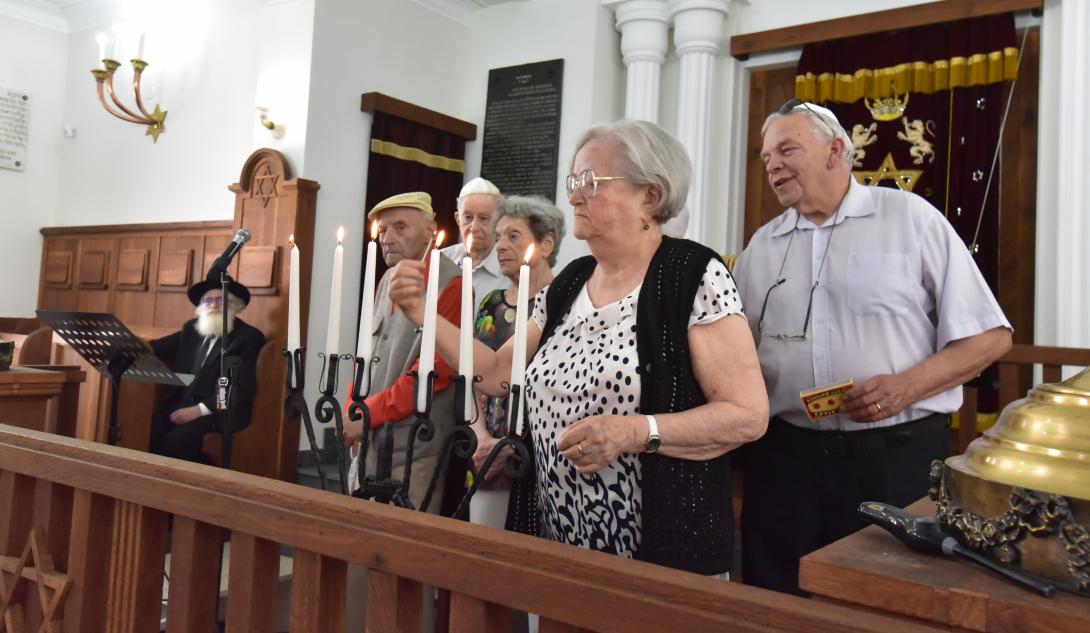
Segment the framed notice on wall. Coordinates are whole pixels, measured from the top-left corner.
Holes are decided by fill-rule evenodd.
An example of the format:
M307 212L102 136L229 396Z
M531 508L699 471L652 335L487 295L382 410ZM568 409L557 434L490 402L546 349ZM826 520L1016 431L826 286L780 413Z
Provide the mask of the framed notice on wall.
M563 65L563 59L553 60L490 70L483 138L481 176L491 181L506 195L541 195L554 202L556 197Z
M29 133L29 119L31 99L31 95L21 91L0 87L0 168L23 171L26 165L26 155Z

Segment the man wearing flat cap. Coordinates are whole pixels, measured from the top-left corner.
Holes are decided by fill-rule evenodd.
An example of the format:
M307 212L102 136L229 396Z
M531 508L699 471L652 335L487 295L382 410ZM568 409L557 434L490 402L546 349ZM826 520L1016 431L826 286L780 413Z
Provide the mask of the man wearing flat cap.
M226 355L237 357L241 361L235 372L230 398L232 429L237 432L249 425L256 386L256 360L265 340L263 333L236 317L250 302L250 293L245 286L232 280L228 285L227 306L227 324L223 322L223 298L220 283L206 280L190 286L186 294L195 307L195 318L186 322L178 332L149 342L154 354L176 373L192 374L195 378L188 386L171 388L153 416L150 449L154 453L195 462L201 461L201 448L204 436L211 432L222 432L222 413L216 410L217 382L220 376L220 352L225 326L227 333Z
M371 391L365 402L370 409L372 430L387 424L394 425L387 431L393 433L393 478L402 479L405 453L415 409L415 381L407 374L418 369L422 334L392 303L387 293L394 266L404 259L424 260L433 242L436 226L430 195L421 191L392 196L374 206L367 215L367 220L377 222L379 241L385 263L390 267L383 276L376 292L373 325L374 346L372 357L378 360L371 365ZM436 426L436 433L430 441L415 443L409 494L410 499L419 510L436 467L439 447L453 427L453 391L450 378L454 372L436 353L434 367L436 373L430 417ZM439 257L439 270L427 273L439 275L438 315L457 325L460 321L461 288L459 267L446 257ZM347 421L345 427L345 441L349 447L359 441L362 431L362 421ZM438 513L446 473L440 473L435 491L426 511ZM371 442L366 463L373 473L377 461L376 442Z

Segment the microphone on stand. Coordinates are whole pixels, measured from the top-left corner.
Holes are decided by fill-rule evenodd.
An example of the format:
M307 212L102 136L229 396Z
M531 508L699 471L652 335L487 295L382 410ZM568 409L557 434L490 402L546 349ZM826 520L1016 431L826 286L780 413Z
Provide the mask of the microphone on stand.
M241 228L236 233L232 241L228 245L222 254L217 258L209 269L207 279L211 281L215 281L219 279L219 274L226 271L231 261L241 249L245 243L251 239L251 232L245 228Z

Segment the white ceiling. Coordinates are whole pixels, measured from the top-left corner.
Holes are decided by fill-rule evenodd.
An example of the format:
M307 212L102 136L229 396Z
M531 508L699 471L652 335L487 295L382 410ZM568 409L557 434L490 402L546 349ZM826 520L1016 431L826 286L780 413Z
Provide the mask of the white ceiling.
M123 0L0 0L0 14L66 33L101 26L114 20L121 12ZM475 11L513 0L412 0L417 4L461 23L467 24ZM262 0L270 4L289 0Z

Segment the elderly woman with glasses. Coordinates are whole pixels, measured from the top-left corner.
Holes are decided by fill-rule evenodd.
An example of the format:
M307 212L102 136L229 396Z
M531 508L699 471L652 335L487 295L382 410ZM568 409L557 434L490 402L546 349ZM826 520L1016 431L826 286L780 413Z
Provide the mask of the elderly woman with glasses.
M559 247L565 232L564 214L545 198L538 196L511 196L502 200L490 226L495 236L495 247L501 273L514 284L505 289L496 289L485 295L479 305L474 321L474 337L494 350L499 349L514 334L520 265L526 262L529 268L528 296L533 297L552 281ZM471 502L471 521L503 529L505 521L510 482L502 472L502 460L496 459ZM478 393L479 415L473 428L478 438L478 448L474 456L474 466L479 469L497 442L507 434L507 395L491 395Z
M626 120L592 127L579 139L566 182L574 210L573 236L586 242L591 254L572 262L537 296L527 338L526 404L528 440L535 465L531 475L515 481L508 526L566 543L708 575L724 575L730 570L733 527L728 456L731 450L764 434L768 405L753 342L731 276L715 252L695 243L663 236L660 226L681 211L689 189L690 163L681 143L652 123ZM483 377L480 389L501 394L508 375L513 347L510 341L494 353L479 344L475 350L475 372ZM411 320L422 322L422 268L410 262L399 270L390 293ZM445 359L458 360L458 331L447 323L440 328L439 348Z

